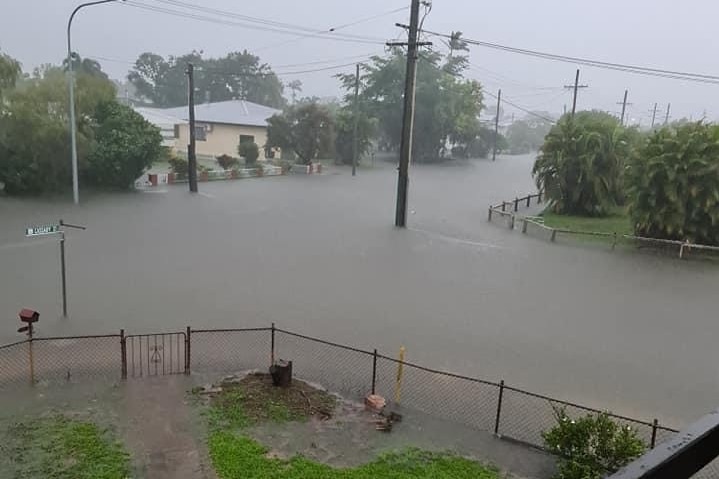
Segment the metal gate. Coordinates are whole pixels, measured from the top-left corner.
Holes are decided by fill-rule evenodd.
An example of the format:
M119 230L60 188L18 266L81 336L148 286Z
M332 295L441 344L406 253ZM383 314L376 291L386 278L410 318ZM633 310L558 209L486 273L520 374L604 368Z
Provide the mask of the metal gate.
M185 332L168 333L133 335L125 336L123 349L126 360L123 370L124 376L135 377L158 376L177 374L184 374L187 370L187 344Z

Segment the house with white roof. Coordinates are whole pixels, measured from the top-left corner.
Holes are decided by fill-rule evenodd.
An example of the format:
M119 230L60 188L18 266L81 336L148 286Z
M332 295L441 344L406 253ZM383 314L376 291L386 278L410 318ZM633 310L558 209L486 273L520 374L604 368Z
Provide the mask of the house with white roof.
M279 110L243 100L232 100L220 102L199 104L195 106L195 118L196 152L198 156L215 157L222 155L238 156L238 147L241 142L254 142L260 147L261 153L260 158L271 158L279 155L277 151L265 149L267 138L267 119L281 111ZM174 119L173 130L174 145L176 150L181 153L186 153L189 142L189 112L187 106L165 109L154 109L153 112L161 116L155 120ZM164 128L155 121L151 121L155 124Z

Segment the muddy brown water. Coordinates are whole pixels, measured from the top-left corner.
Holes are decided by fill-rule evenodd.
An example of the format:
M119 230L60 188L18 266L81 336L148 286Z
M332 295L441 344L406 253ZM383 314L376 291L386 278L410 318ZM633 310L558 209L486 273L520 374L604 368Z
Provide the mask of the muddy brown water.
M115 332L121 328L136 333L185 328L267 326L274 321L280 327L393 355L404 344L408 360L493 380L503 379L518 387L649 420L656 417L678 426L719 405L717 298L719 269L713 264L580 245L550 244L486 222L488 203L534 190L530 174L531 156L413 167L410 190L410 230L393 228L396 172L392 164L381 164L352 178L347 169L331 169L322 176L293 176L200 184L201 195L191 196L181 184L138 194L85 194L79 208L64 200L0 198L0 341L18 340L16 312L26 306L41 311L39 332L43 335ZM24 227L57 219L88 225L87 231L69 231L67 243L70 319L60 319L58 247L54 238L25 239Z

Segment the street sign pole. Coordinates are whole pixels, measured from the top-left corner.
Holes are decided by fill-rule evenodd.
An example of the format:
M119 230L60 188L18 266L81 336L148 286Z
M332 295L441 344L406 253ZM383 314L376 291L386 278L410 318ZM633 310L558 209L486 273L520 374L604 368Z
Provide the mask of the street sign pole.
M65 246L65 234L61 230L60 235L60 255L61 269L62 297L63 317L66 319L68 315L67 310L67 299L66 276Z
M60 219L58 223L54 224L35 226L26 228L25 232L27 237L54 235L56 234L60 235L60 240L59 244L60 248L61 291L62 295L62 310L64 319L68 317L67 294L66 269L65 244L66 238L63 228L66 227L83 230L87 229L84 226L69 224Z

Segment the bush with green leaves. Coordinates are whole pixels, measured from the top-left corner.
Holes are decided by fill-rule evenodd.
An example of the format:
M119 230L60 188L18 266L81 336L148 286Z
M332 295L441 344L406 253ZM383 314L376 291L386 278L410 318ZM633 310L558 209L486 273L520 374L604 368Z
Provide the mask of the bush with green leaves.
M587 216L603 216L614 210L624 200L623 181L623 169L636 141L634 131L624 129L615 117L602 112L579 112L574 118L565 115L551 130L541 148L533 169L533 174L538 187L544 191L553 211L557 213Z
M719 126L700 122L660 129L652 134L645 145L628 165L627 178L630 211L636 235L715 245L719 245Z
M248 167L254 167L260 154L259 147L256 143L252 142L242 142L238 147L238 151L239 155L245 159L245 165Z
M216 160L219 166L224 170L229 170L238 165L239 161L238 158L229 155L223 154L224 155L216 156Z
M131 188L136 179L159 158L162 152L162 139L159 128L151 124L131 108L113 100L99 104L95 111L92 130L95 141L94 146L87 160L87 168L84 174L89 183L96 186L123 189Z
M615 472L644 453L646 446L633 429L617 424L605 413L587 415L574 420L568 417L564 409L555 409L556 427L541 434L548 449L559 457L555 479L600 479Z

